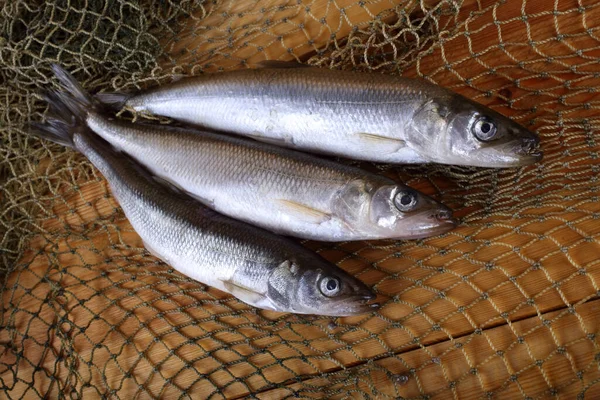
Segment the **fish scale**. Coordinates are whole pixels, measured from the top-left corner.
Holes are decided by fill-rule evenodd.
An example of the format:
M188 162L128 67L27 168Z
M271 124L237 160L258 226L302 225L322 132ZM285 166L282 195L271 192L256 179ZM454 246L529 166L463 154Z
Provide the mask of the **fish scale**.
M267 68L249 69L197 76L131 96L117 96L113 98L138 111L160 115L209 128L248 136L258 140L307 151L369 161L392 163L422 163L431 162L488 167L508 167L525 165L540 161L539 138L517 123L498 113L448 90L425 81L377 73L363 73L330 70L325 68L301 67L281 68L281 63L270 62ZM486 123L484 131L479 130Z
M148 249L186 275L199 281L227 292L255 306L278 311L332 315L353 315L372 310L374 306L364 305L365 299L374 297L364 285L306 249L286 239L222 216L204 207L198 207L194 200L169 191L153 182L149 176L128 160L115 153L96 139L77 133L74 138L74 144L101 172L107 179L112 191L133 227L139 233ZM299 264L297 274L307 267L317 271L319 275L334 276L347 287L348 294L327 309L328 300L309 299L308 304L294 301L292 297L283 299L281 294L270 296L274 289L270 283L282 284L272 277L275 270L291 260ZM290 294L305 292L304 285L312 284L297 278L284 282ZM345 298L347 305L339 304Z
M310 155L236 136L196 130L144 124L135 124L105 116L100 110L99 103L63 70L54 65L54 70L68 93L54 93L47 98L50 103L60 103L74 115L63 115L64 121L46 128L47 136L64 144L57 131L76 122L84 125L113 145L117 149L128 154L147 168L156 180L167 183L183 192L190 194L205 205L224 214L276 232L307 239L330 241L376 239L408 239L429 237L446 232L457 225L448 208L406 185L360 169Z
M86 123L97 134L144 165L156 176L191 194L205 204L224 214L277 232L308 239L327 240L351 240L429 235L428 228L437 233L451 229L454 224L446 207L403 185L381 176L306 154L229 135L158 126L135 124L107 118L91 110L86 117ZM408 216L404 226L383 226L369 208L373 208L375 192L386 187L407 191L419 197L421 204L415 212L415 232L410 232L413 225ZM385 218L400 218L391 198L383 198L377 212L387 207ZM438 219L438 213L446 213L446 218ZM420 230L418 223L424 224L426 229ZM343 196L355 196L349 200Z
M66 91L62 92L49 92L45 97L51 109L44 124L33 122L30 126L32 134L75 149L83 153L106 178L113 194L148 250L187 276L232 294L239 299L257 307L278 311L335 316L344 316L362 314L378 308L379 304L366 304L376 296L361 282L314 253L291 240L222 215L203 206L186 194L172 190L157 183L150 172L94 133L87 124L90 110L94 109L94 103L73 78L58 66L53 64L53 69ZM124 124L121 131L132 133L135 126ZM176 153L183 151L170 143L165 148ZM174 132L167 127L160 132ZM143 151L143 146L136 144L137 148Z
M249 70L237 71L233 74L208 75L194 78L193 86L187 82L177 83L164 89L159 88L150 94L129 100L128 105L136 109L174 117L184 121L233 132L266 136L269 131L278 132L289 130L296 140L308 140L308 129L319 132L321 139L332 141L343 140L349 130L374 133L393 130L393 126L402 126L409 116L394 109L394 96L403 95L403 102L423 100L410 91L390 89L387 77L379 74L368 74L368 80L358 79L351 73L338 71L333 75L334 84L324 85L321 79L321 70L310 68L301 69ZM297 113L315 117L302 125L296 118ZM248 118L247 108L253 109L258 118ZM384 105L374 112L370 106L375 103ZM353 109L351 114L345 113L345 108L350 105ZM286 99L284 107L280 99ZM355 116L350 121L348 115Z
M158 248L172 247L172 254L188 254L199 259L205 259L208 266L206 271L217 279L226 277L225 269L212 262L216 258L212 251L221 252L225 248L230 256L238 259L259 262L273 262L272 253L267 252L272 237L249 235L239 228L241 224L224 223L224 218L203 207L197 207L192 199L181 200L172 194L165 193L164 189L140 178L140 173L114 155L109 157L108 152L100 153L84 139L79 138L76 143L77 147L100 170L110 183L111 189L128 216L129 220L138 232L145 232L144 236L151 246ZM213 286L218 286L216 281L209 283ZM236 232L241 232L239 236L231 235ZM274 251L278 250L275 244ZM237 242L245 244L240 246Z

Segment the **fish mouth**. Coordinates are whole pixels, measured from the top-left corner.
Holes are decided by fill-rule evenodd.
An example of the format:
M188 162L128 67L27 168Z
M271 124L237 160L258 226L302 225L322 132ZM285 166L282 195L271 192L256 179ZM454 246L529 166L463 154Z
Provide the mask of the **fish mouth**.
M380 303L369 303L376 298L375 294L369 291L364 293L350 296L340 302L343 305L338 312L335 312L336 316L350 316L366 314L376 311L381 307Z
M452 220L445 221L441 224L437 226L433 227L418 229L411 231L411 239L420 239L432 237L440 235L450 231L454 229L458 224L456 220L452 219Z
M520 166L531 165L537 163L543 159L543 152L541 151L536 151L538 152L533 152L528 154L521 157L521 160L519 164Z
M543 158L543 152L539 149L535 150L525 151L520 147L513 152L514 156L509 160L502 162L497 165L493 164L488 165L485 167L507 168L528 166L540 162Z
M488 156L485 162L475 163L471 165L488 168L512 168L525 166L537 163L543 159L543 152L539 146L539 140L534 140L520 141L516 143L511 143L497 148L488 153Z
M444 217L440 218L437 214L431 214L427 216L423 216L425 222L415 227L407 229L402 236L393 239L423 239L435 236L437 236L450 231L458 226L458 221L455 219L450 217L446 217L447 213L443 213Z
M540 161L543 157L543 153L540 147L540 141L538 137L530 133L527 138L522 138L518 146L515 150L515 154L520 157L519 162L520 165L526 165L535 163Z
M444 223L456 223L455 219L452 218L452 214L453 215L451 210L447 208L443 208L438 210L438 212L431 217L438 221Z
M447 208L442 208L433 213L423 213L421 216L424 222L411 229L407 230L411 239L421 239L440 235L453 229L458 225L458 221L452 217L452 211Z
M528 145L521 146L516 152L517 155L521 156L521 160L524 160L530 163L534 163L540 161L543 157L543 152L540 148L538 143L535 147L531 147Z

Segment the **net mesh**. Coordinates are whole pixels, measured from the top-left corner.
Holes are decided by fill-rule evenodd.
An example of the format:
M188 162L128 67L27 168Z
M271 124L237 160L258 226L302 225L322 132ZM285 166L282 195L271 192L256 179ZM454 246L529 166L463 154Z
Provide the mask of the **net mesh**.
M0 247L3 274L0 319L0 387L7 398L81 398L106 396L116 398L238 398L242 397L373 398L536 398L557 396L582 399L600 397L599 298L600 215L597 142L600 77L600 4L585 0L557 0L553 2L527 0L357 1L341 0L177 1L3 1L0 20ZM59 62L90 90L132 90L169 82L172 76L250 67L265 59L297 60L322 67L418 76L450 88L510 116L541 134L545 157L542 163L522 169L494 170L446 166L398 167L364 164L360 166L405 181L451 206L462 220L458 229L441 237L405 242L304 243L375 288L384 306L374 315L334 319L258 311L220 292L182 276L146 252L112 196L104 179L83 157L65 148L25 136L24 123L41 119L45 109L37 93L55 85L48 63Z

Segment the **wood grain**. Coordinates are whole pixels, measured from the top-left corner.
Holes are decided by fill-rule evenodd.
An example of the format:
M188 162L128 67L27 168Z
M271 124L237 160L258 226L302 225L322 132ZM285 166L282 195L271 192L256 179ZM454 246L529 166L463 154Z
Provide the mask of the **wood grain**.
M563 398L573 398L600 376L595 358L600 348L596 342L587 340L588 335L598 332L599 325L596 317L600 311L600 300L590 300L576 306L576 314L563 310L546 313L509 324L482 330L480 334L467 336L402 353L396 357L379 360L370 365L362 365L339 373L340 377L330 376L326 379L317 379L262 393L259 398L272 399L295 395L312 398L343 398L352 385L329 385L337 380L356 382L363 391L379 397L384 396L408 398L418 398L425 392L433 399L445 399L449 398L472 399L481 398L482 394L493 393L495 397L502 398L540 397L548 394L552 388L558 391ZM600 391L596 385L586 392L586 398L596 398ZM551 321L549 325L540 324L540 320ZM355 380L347 379L348 375L354 376ZM539 359L544 362L536 364Z
M328 328L329 320L321 318L315 320L264 312L256 316L237 313L249 308L226 295L193 282L142 255L141 242L124 219L119 218L112 229L94 234L82 242L69 239L52 244L57 260L49 260L45 253L31 254L32 262L11 277L9 283L14 289L5 294L4 304L13 303L13 311L5 320L14 321L17 334L11 342L24 347L24 358L33 362L20 365L20 375L40 364L47 372L55 368L56 356L68 350L80 365L93 359L95 366L102 366L103 378L92 370L82 373L82 380L96 387L120 384L124 371L132 374L137 381L146 382L142 393L158 395L170 376L177 385L169 393L174 395L182 388L191 387L200 396L208 395L218 386L229 384L224 393L229 397L243 396L268 384L285 382L298 374L307 377L329 371L334 372L344 365L351 366L392 353L403 355L423 351L441 343L452 343L477 329L491 329L538 314L583 302L596 293L593 283L600 279L600 270L594 267L584 276L575 271L556 278L564 283L558 289L551 288L544 276L558 272L550 266L537 271L523 269L516 282L498 286L498 282L506 282L502 272L489 271L489 275L473 277L471 282L443 273L432 274L421 287L412 287L403 293L398 284L396 294L402 293L399 304L389 302L377 316L337 319L335 329ZM417 280L424 272L408 268L403 273L402 280ZM117 392L121 395L140 390L128 380ZM447 289L445 298L437 299L426 292L438 287ZM523 307L524 297L518 289L531 292L532 304ZM483 300L479 291L486 285L496 285ZM69 349L50 334L68 338ZM273 363L275 359L289 360L285 368ZM203 379L192 385L201 373L208 373L210 379ZM10 341L5 330L0 336L0 342ZM44 353L42 343L51 342L53 346ZM127 246L113 249L110 244L122 242ZM228 372L242 378L240 383L234 382ZM52 284L63 289L61 295L51 289ZM47 304L52 295L61 298L53 303ZM67 321L61 324L56 320L65 314ZM193 373L184 368L191 364L197 370ZM67 365L58 374L64 379ZM78 248L78 255L71 254L70 248ZM42 387L48 380L35 380ZM462 313L457 311L457 305L466 308ZM370 274L363 274L363 279L368 282ZM161 365L155 373L151 365ZM506 318L499 317L501 312L508 312ZM148 360L139 355L143 350ZM112 362L112 354L119 356Z
M352 0L320 1L305 1L301 2L280 0L276 1L236 1L228 0L207 6L198 16L205 15L200 24L191 19L182 36L166 43L165 47L179 67L192 72L198 68L205 70L239 68L241 60L249 66L264 60L293 59L293 55L302 55L319 51L323 47L346 37L354 27L360 28L366 26L378 15L386 16L396 7L403 5L413 7L417 3L412 1L372 0L363 1L361 5ZM170 60L163 65L171 67Z
M550 70L550 78L535 78L540 60L555 47L545 45L534 51L521 43L529 24L537 41L555 35L553 4L527 1L526 13L537 15L526 24L519 20L522 1L508 1L496 7L494 1L464 1L456 27L468 26L472 36L457 35L420 57L404 74L425 76L495 107L513 98L515 109L499 109L524 121L532 104L542 103L536 124L546 136L545 182L535 193L537 174L535 167L517 173L484 171L468 176L473 186L457 188L443 174L428 180L409 180L410 184L431 194L444 185L449 201L461 201L459 215L464 216L464 224L446 236L415 243L345 243L334 246L306 243L376 289L384 305L377 315L334 320L258 312L220 292L191 281L149 256L112 198L104 198L108 186L102 181L81 182L79 192L68 188L61 194L63 201L43 224L48 234L34 238L17 271L8 277L2 303L11 305L2 317L8 329L0 331L0 375L13 397L34 395L27 387L35 376L35 390L50 397L73 391L90 396L106 393L121 397L177 397L186 390L203 399L219 391L227 398L239 398L258 391L266 398L278 398L296 393L309 397L337 396L357 387L365 393L412 397L428 394L439 397L477 398L492 390L507 398L545 395L551 386L570 399L599 378L593 358L598 351L597 341L586 336L597 332L600 267L596 255L600 253L599 203L589 198L592 175L570 177L565 162L582 163L584 137L557 145L549 122L559 106L556 100L562 88L535 97L531 91L552 88L571 75ZM396 4L414 8L414 4L381 0L358 6L351 1L310 2L310 11L287 2L221 2L208 6L197 35L167 45L183 71L241 68L240 59L251 65L264 59L305 59L320 49L351 34L353 25L365 29L377 14L391 22ZM581 26L581 17L571 11L559 17L566 33ZM253 24L285 18L289 21L265 32ZM574 39L582 49L594 46L592 37ZM492 66L503 66L496 75L478 77ZM571 118L590 112L571 104ZM575 0L558 3L567 11L579 6ZM600 395L597 384L586 391L586 399ZM233 36L236 50L229 51L224 36ZM489 26L492 13L506 24ZM497 48L499 30L507 46L502 50ZM494 210L483 209L490 196L494 196ZM574 59L559 60L560 67L581 62ZM511 59L534 60L518 68ZM589 4L590 22L600 8ZM18 363L18 377L6 366ZM469 56L473 51L486 53L474 60ZM547 359L541 366L529 365L537 359ZM589 100L572 96L575 105ZM494 96L485 97L486 87L494 91ZM473 78L473 85L464 85L464 78ZM561 154L567 144L572 154ZM75 366L78 376L68 373ZM408 383L400 385L408 372Z

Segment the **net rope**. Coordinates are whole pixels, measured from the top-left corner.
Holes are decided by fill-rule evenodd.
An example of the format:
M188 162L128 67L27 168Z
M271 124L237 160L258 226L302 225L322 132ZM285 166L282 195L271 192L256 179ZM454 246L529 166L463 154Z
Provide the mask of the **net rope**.
M0 239L2 298L0 316L0 388L5 398L134 398L285 398L540 398L557 396L582 399L599 397L600 228L599 173L600 4L591 1L475 0L348 0L204 1L8 1L0 5ZM446 166L391 166L363 163L359 166L404 181L452 207L462 223L456 230L437 238L400 242L303 243L376 289L384 306L372 315L338 319L283 314L253 309L228 295L184 277L148 253L120 210L101 174L76 152L26 136L25 124L42 119L46 109L39 91L56 86L49 63L60 63L91 91L135 90L165 83L179 76L252 67L264 59L295 60L321 67L420 77L450 88L513 118L541 134L545 159L538 165L518 169L500 170Z

